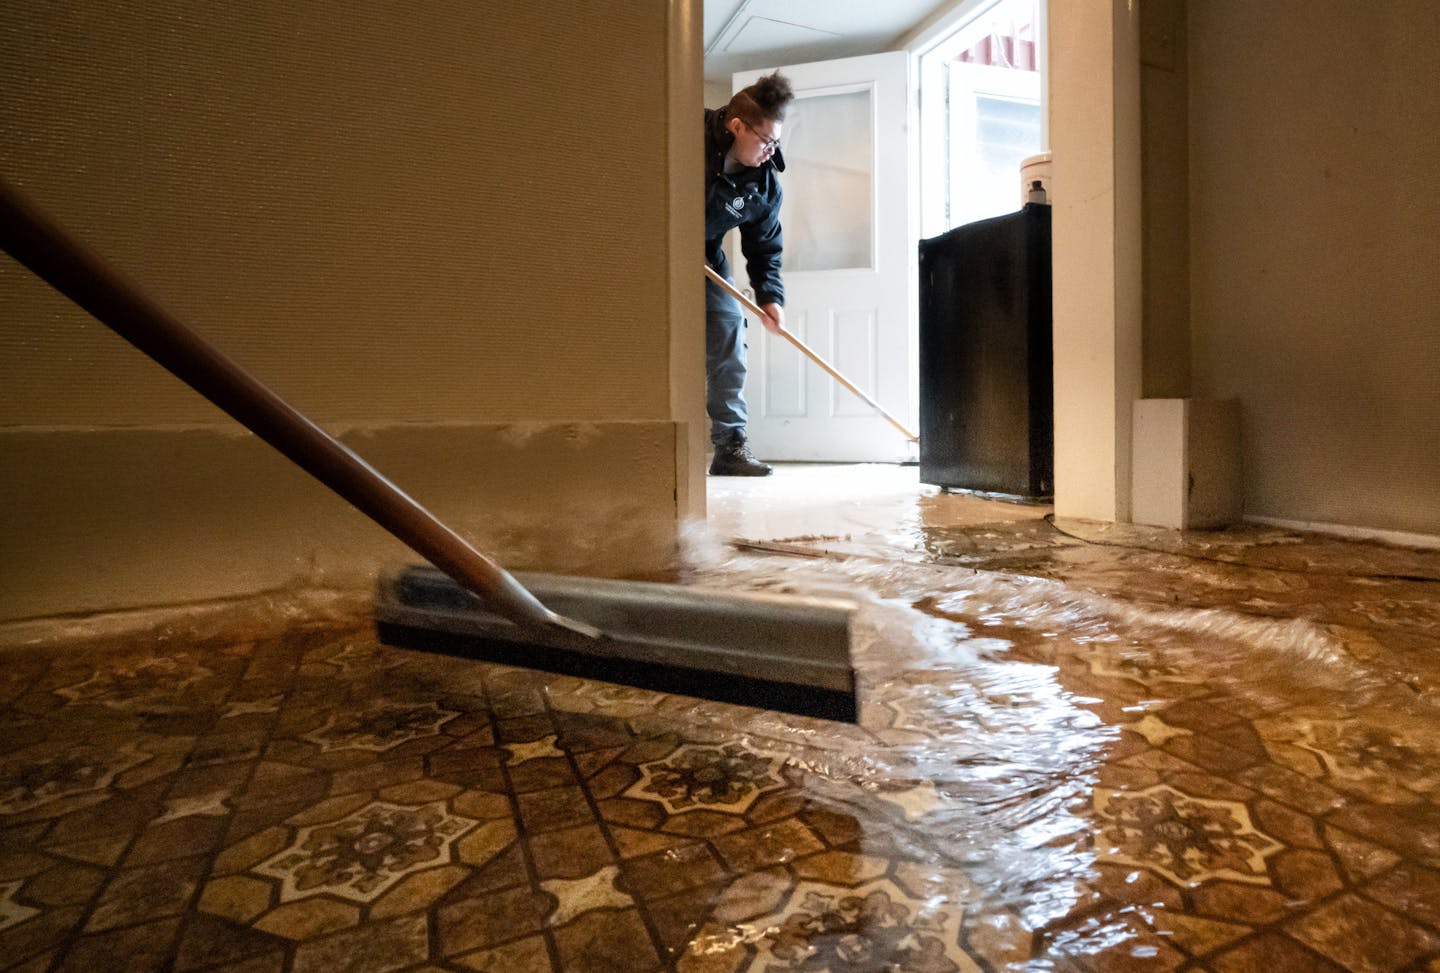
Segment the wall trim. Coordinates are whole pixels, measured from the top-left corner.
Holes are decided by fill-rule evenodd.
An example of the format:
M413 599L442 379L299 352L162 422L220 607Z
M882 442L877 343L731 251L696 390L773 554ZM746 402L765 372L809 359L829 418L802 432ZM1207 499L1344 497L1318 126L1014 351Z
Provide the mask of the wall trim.
M705 468L708 425L705 412L704 327L704 287L702 274L703 200L702 186L703 160L702 120L704 107L703 46L703 11L699 0L670 0L667 27L667 134L666 197L669 208L668 233L669 395L670 417L678 424L675 440L675 515L677 520L704 519L706 512Z
M256 437L220 427L185 431L124 429L0 435L0 621L100 613L239 598L278 590L367 588L385 567L413 562L417 555ZM476 423L468 427L405 425L351 431L342 441L449 527L508 569L608 576L659 576L673 567L677 536L674 459L682 424L659 419L649 421Z
M1242 518L1245 522L1330 535L1353 540L1371 540L1393 545L1431 550L1440 550L1440 535L1378 529L1323 522L1315 522L1249 515Z
M1142 352L1140 95L1138 10L1127 0L1108 3L1048 4L1050 143L1054 158L1053 245L1055 509L1058 515L1109 522L1130 521L1132 402L1140 397Z

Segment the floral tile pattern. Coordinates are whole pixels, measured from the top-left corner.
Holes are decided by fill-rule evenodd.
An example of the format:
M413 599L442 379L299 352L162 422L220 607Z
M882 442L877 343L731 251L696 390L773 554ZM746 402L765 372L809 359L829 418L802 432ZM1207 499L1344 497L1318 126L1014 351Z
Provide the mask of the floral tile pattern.
M320 745L322 751L353 749L377 751L390 750L415 739L436 735L446 722L460 715L457 711L445 710L433 703L415 704L382 702L359 711L331 715L320 728L305 734L304 738Z
M868 593L854 656L862 687L860 725L846 726L380 645L364 619L302 622L281 637L110 638L13 653L0 676L0 958L19 971L99 969L121 954L136 969L247 973L340 969L686 973L996 973L1440 971L1440 614L1440 556L1258 529L1212 536L1057 528L1036 519L933 532L916 542L838 537L787 545L825 557L755 556L713 569L702 581L783 591L855 585Z
M779 910L752 923L759 932L756 955L749 968L768 971L839 970L856 967L910 973L979 973L975 961L959 947L960 909L939 908L909 895L890 880L879 880L851 889L814 882L799 882Z
M88 795L101 799L121 773L150 759L152 755L140 749L138 742L129 741L114 747L82 741L61 741L34 745L8 755L0 763L0 815L15 815L62 799Z
M753 753L737 743L718 746L683 745L663 760L649 761L639 765L641 778L624 793L626 797L660 802L671 815L700 809L743 814L763 792L786 786L779 773L783 758Z
M1089 657L1088 664L1092 674L1133 680L1148 686L1160 683L1203 684L1207 681L1195 663L1191 652L1171 652L1162 656L1156 653L1132 648L1124 649L1111 646L1098 646Z
M157 656L137 659L111 669L96 671L83 681L54 689L55 693L72 703L95 703L119 709L150 707L163 703L181 703L191 688L215 676L213 672L190 657L169 657Z
M293 843L253 869L256 874L281 880L281 901L287 902L312 895L329 894L361 902L373 901L409 874L449 860L450 845L477 825L478 821L451 813L441 801L414 808L376 801L334 822L300 828Z
M1095 809L1101 822L1100 839L1112 846L1101 850L1101 859L1150 868L1181 886L1197 885L1215 878L1269 884L1264 858L1282 849L1280 843L1255 829L1243 804L1190 797L1164 784L1138 791L1095 790Z
M1354 788L1395 803L1412 802L1440 792L1440 733L1437 728L1390 714L1376 714L1364 719L1346 713L1297 710L1255 724L1275 758L1344 790ZM1297 749L1313 756L1316 760L1295 759Z

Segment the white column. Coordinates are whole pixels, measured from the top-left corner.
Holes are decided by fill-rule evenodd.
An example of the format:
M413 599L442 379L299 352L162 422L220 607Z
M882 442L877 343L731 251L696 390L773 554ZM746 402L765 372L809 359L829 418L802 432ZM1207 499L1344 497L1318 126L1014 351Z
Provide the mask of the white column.
M705 413L703 239L703 103L702 8L700 0L668 0L668 100L666 173L669 214L669 246L670 413L677 426L675 447L677 519L704 519L706 508L705 466L708 425Z
M1049 0L1048 9L1050 132L1053 166L1054 369L1055 373L1055 509L1060 516L1122 522L1130 520L1131 406L1141 393L1141 189L1139 19L1138 0Z

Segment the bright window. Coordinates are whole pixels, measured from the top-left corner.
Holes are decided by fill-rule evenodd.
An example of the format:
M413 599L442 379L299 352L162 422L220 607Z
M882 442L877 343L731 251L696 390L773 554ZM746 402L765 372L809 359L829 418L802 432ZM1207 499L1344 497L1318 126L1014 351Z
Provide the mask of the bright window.
M1017 210L1023 201L1019 168L1022 160L1045 149L1038 35L1042 9L1039 0L1000 0L978 6L960 26L921 52L921 224L923 236L933 236L959 225Z

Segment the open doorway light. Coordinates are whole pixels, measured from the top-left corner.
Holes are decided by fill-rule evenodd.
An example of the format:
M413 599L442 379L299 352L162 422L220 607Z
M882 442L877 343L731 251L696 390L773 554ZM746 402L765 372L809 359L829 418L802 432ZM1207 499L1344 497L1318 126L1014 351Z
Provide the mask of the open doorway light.
M918 49L920 100L920 220L922 237L934 236L956 226L1016 210L1022 203L1020 168L1022 160L1047 148L1044 71L1044 0L986 0L961 7L953 26Z

